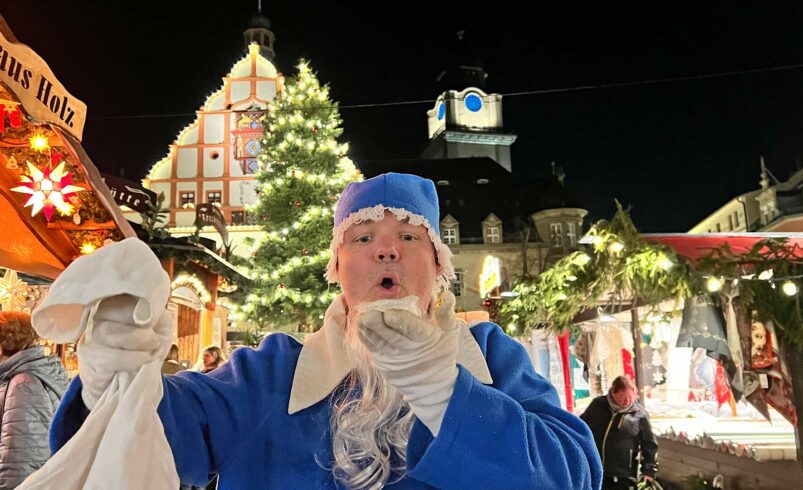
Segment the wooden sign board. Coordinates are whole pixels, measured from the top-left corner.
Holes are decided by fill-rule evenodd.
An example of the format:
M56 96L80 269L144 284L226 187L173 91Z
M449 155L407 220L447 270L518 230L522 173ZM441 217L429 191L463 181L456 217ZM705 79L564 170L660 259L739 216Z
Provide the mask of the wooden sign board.
M81 140L86 117L86 104L71 95L56 78L44 60L29 47L17 41L4 19L0 15L0 80L17 96L26 112L32 116L36 122L47 122L61 127L80 141Z

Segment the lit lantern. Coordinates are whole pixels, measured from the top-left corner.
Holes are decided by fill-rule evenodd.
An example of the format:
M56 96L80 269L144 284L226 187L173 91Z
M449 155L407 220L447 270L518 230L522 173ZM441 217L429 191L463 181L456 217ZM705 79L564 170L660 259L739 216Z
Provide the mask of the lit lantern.
M58 210L60 214L66 216L71 214L73 210L72 205L66 201L78 192L84 191L85 189L72 183L72 173L65 170L65 163L63 162L54 169L47 168L43 171L38 168L27 160L28 173L19 180L22 185L11 189L13 191L30 195L23 207L32 207L32 217L43 209L47 222L51 220L54 210Z

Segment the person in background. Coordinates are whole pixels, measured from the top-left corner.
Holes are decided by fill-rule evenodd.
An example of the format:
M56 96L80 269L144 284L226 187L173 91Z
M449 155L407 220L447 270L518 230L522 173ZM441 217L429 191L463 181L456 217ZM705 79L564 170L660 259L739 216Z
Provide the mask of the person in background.
M645 480L653 480L657 470L657 444L646 410L638 403L636 388L628 376L620 376L615 378L607 395L596 397L580 417L587 423L591 430L603 464L603 490L625 490L635 487L638 463L637 456L641 452L641 477Z
M217 346L210 346L203 350L202 356L203 366L200 370L200 372L206 374L216 369L226 362L227 360L221 348Z
M3 310L0 314L0 400L2 409L0 427L0 488L14 488L49 459L51 454L48 438L50 424L60 400L67 388L69 382L67 374L57 357L45 355L44 347L37 345L38 337L31 325L30 314Z
M164 361L163 360L162 370L163 374L175 374L186 369L179 363L179 350L177 344L172 344Z

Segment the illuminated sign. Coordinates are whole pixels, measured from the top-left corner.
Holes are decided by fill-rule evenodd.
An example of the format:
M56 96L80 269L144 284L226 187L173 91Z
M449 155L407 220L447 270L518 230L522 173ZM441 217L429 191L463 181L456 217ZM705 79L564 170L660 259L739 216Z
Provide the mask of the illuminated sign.
M493 290L501 285L501 281L500 262L498 257L488 255L484 260L481 274L479 280L479 288L480 296L484 298L486 296Z

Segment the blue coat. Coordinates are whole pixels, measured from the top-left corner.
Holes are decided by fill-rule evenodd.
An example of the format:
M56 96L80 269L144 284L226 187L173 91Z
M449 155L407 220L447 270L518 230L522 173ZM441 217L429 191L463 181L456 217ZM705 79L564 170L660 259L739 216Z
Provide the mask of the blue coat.
M601 483L601 465L591 432L583 421L561 408L554 388L535 372L524 348L493 324L485 322L470 329L484 355L494 381L490 387L482 384L462 366L437 439L418 419L412 427L407 448L407 475L391 487L395 489L449 488L598 489ZM220 475L219 489L272 488L339 488L330 470L332 457L329 428L331 397L290 416L287 411L294 371L302 345L289 336L277 334L267 337L257 349L238 349L227 364L208 375L185 373L164 378L164 397L158 409L182 482L203 486L213 472ZM55 453L78 429L88 413L82 401L80 378L72 382L55 416L51 431L51 444Z

